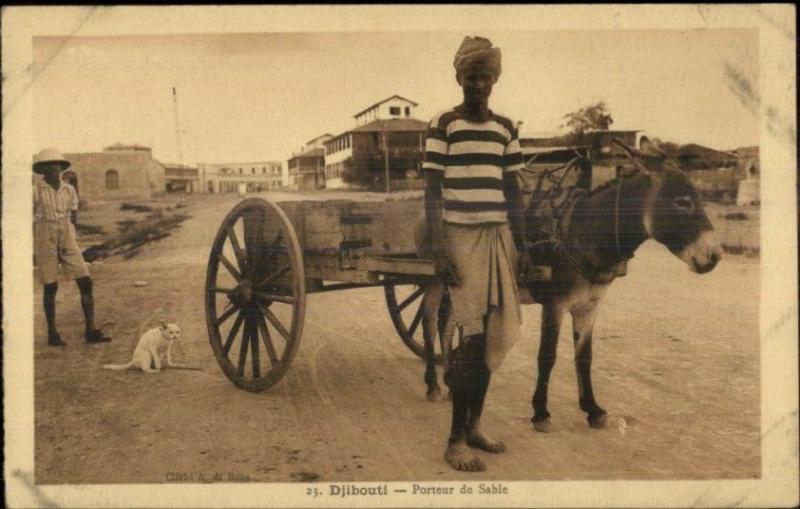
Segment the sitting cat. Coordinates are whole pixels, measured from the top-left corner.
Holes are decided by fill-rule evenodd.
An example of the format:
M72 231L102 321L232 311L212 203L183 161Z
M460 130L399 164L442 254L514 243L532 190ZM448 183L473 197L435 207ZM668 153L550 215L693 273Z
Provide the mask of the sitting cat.
M166 367L181 368L185 367L173 363L171 357L171 350L174 343L180 336L181 331L176 323L162 323L159 327L146 331L140 338L134 351L132 360L126 364L105 364L102 369L116 370L141 369L146 373L158 372L162 369L161 354L166 350Z

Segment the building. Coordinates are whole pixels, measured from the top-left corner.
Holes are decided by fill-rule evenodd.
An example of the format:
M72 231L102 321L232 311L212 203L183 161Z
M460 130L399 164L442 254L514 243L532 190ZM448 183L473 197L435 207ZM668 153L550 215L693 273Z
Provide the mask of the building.
M306 143L298 153L294 153L287 161L288 176L289 180L288 184L291 189L298 190L311 190L324 188L326 184L324 171L325 167L325 143L334 137L327 133L316 137Z
M176 163L161 163L165 170L165 188L166 192L175 192L192 193L200 191L200 186L197 168Z
M239 184L244 184L249 192L260 192L284 188L283 169L281 161L259 161L257 162L220 163L198 163L198 179L200 192L209 193L220 193L237 192Z
M355 114L356 126L361 126L380 119L405 118L412 118L414 108L419 104L398 95L397 94L378 102Z
M737 176L742 179L738 184L736 199L736 203L741 206L748 205L756 205L760 204L760 173L759 146L737 148L734 152L737 157Z
M407 177L419 177L419 170L424 152L424 143L428 123L412 118L416 103L398 95L394 95L363 110L355 115L356 127L331 138L325 142L325 187L330 189L353 188L383 188L385 184L386 162L388 161L392 189L414 187L415 182Z
M165 168L157 161L153 159L151 148L140 145L126 145L118 143L104 148L102 152L80 153L66 153L65 158L71 162L71 167L64 175L64 179L73 184L82 200L126 200L149 199L152 195L165 192Z

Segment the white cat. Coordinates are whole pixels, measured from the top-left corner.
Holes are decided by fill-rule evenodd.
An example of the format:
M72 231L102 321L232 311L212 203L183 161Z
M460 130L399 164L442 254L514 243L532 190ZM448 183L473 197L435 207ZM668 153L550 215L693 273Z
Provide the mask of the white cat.
M173 363L171 357L171 350L174 343L180 336L181 331L177 323L161 323L160 327L148 330L141 336L133 353L133 358L129 363L120 365L110 364L104 365L102 369L116 370L141 369L146 373L153 373L158 372L162 369L161 354L166 350L166 367L185 368Z

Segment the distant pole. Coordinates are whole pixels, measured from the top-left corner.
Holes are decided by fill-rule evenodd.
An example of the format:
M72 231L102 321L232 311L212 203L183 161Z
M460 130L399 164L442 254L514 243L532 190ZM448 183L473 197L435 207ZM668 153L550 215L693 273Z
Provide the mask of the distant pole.
M179 164L183 165L183 157L181 140L179 118L177 96L176 87L172 86L172 90L173 104L174 120L175 138L178 161Z
M383 146L384 150L385 182L386 189L385 193L390 193L389 163L388 146L388 141L387 132L386 128L385 121L381 121L382 123Z

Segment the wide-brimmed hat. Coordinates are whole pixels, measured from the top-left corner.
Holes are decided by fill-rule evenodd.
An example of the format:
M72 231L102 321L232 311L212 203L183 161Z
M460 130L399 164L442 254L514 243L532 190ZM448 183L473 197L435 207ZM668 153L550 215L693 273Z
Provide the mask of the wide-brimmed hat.
M33 156L33 172L41 174L47 172L42 169L42 163L60 163L62 172L71 166L70 162L64 158L63 154L59 150L52 148L44 149Z

